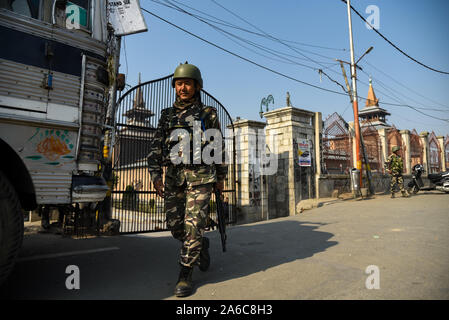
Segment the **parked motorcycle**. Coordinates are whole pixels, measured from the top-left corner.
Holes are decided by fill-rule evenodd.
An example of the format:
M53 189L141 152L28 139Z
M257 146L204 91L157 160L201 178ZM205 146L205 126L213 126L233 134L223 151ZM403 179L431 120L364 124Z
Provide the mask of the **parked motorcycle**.
M416 164L412 169L412 180L408 184L409 193L415 194L421 190L438 190L444 192L449 193L449 171L441 172L433 174L428 174L428 178L430 181L430 183L425 185L421 177L421 176L424 171L424 167L420 164Z

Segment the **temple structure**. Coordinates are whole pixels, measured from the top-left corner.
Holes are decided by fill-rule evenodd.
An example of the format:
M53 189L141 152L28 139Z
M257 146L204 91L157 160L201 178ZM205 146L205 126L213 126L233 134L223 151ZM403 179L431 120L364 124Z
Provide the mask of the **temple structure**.
M118 151L120 162L117 164L121 167L132 164L134 165L143 160L148 153L148 140L151 139L154 134L155 128L151 125L150 118L156 114L146 107L141 87L137 87L135 93L132 106L130 109L123 113L124 118L126 118L126 123L121 123L117 127L119 128L117 136L118 144ZM141 83L140 72L139 74L139 86Z
M386 123L386 116L391 114L379 106L379 100L376 96L373 89L371 77L369 83L369 87L368 94L366 102L365 107L360 110L359 113L360 123L361 127L373 126L375 129L390 128L392 127Z
M144 99L143 98L143 94L140 87L136 88L136 93L133 100L133 107L124 114L127 119L126 124L131 126L146 127L151 127L149 120L150 117L154 116L154 113L150 110L146 108ZM139 86L141 83L141 76L139 72Z

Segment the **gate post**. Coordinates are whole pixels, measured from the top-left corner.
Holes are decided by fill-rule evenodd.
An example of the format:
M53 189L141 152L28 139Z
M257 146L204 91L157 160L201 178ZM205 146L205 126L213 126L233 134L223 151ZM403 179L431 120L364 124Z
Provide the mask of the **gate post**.
M437 139L439 143L440 149L441 168L441 172L442 170L443 172L447 170L446 165L446 157L444 141L444 136L437 136Z
M405 147L404 157L405 171L406 174L409 175L411 174L411 159L410 140L410 131L408 130L401 130L400 132L402 139L403 143Z
M266 214L266 198L261 192L261 188L262 176L258 175L260 172L257 167L258 144L256 139L262 139L265 144L265 137L257 137L258 129L263 129L266 124L262 122L241 119L234 122L236 153L236 162L237 188L236 192L237 204L243 216L243 222L248 223L262 220ZM264 200L264 212L259 216L262 203ZM264 194L267 192L264 189Z
M269 183L270 188L276 188L276 190L269 189L269 193L275 192L276 196L276 204L269 208L278 212L277 216L294 215L300 212L299 201L315 197L313 186L316 181L313 166L313 162L318 160L315 157L315 139L314 124L313 120L315 113L313 112L289 106L264 113L267 123L266 135L269 137L274 134L276 137L275 141L278 155L278 172L273 183ZM306 140L310 148L311 166L307 167L299 167L298 147L299 140ZM286 194L289 199L284 199ZM308 187L306 191L304 186Z
M382 129L378 129L378 132L381 145L382 152L381 153L381 157L380 162L381 160L380 168L379 168L381 172L385 173L385 171L384 164L389 155L391 151L392 150L388 150L388 147L386 129L384 128L380 128Z
M421 132L420 135L419 134L422 143L423 149L422 148L423 155L422 157L423 161L422 165L423 165L425 172L424 176L425 175L426 176L430 173L429 170L430 169L428 161L429 159L429 144L428 137L429 133L427 132Z

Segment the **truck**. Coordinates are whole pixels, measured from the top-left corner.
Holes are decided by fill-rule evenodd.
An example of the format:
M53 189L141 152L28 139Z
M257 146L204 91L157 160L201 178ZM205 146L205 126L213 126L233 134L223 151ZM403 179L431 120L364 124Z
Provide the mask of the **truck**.
M24 211L36 210L42 217L42 227L48 228L50 210L58 209L61 223L65 229L75 228L80 219L100 223L100 228L113 220L108 214L108 205L104 205L110 191L110 181L107 177L108 160L111 155L111 144L116 92L125 82L118 74L120 39L109 22L110 0L0 0L0 38L2 43L0 50L0 285L4 282L13 268L23 240L24 226ZM117 6L122 1L114 1Z

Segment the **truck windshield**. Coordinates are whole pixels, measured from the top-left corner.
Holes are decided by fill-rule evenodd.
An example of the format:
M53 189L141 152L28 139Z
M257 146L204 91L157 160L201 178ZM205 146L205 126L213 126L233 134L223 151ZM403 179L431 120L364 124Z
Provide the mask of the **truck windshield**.
M47 0L43 1L39 0L0 0L0 7L32 18L46 21L51 23L53 14L54 21L57 25L71 29L78 29L91 30L89 19L90 0Z
M0 0L0 8L5 8L23 15L37 19L38 19L39 15L39 8L40 0Z

